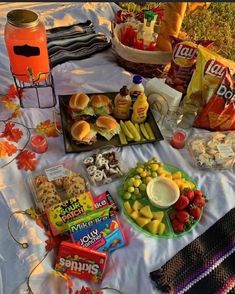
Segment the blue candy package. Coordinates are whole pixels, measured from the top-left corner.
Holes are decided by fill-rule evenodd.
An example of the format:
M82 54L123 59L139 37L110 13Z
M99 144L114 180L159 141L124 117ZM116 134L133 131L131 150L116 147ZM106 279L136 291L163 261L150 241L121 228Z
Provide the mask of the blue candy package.
M69 225L72 241L80 246L104 252L112 252L117 249L121 247L125 246L126 242L125 237L122 231L117 215L112 211L112 207L108 205L108 207L100 209L88 214L73 221L69 223Z

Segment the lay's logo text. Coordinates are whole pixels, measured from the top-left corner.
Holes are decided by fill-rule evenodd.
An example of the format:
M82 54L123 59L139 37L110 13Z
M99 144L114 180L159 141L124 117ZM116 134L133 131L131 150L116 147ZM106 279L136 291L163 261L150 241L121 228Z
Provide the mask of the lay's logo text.
M177 45L176 46L174 50L173 57L174 58L179 58L192 59L196 56L197 50L197 48L193 48L189 46L183 44L179 44Z
M206 74L220 78L224 75L226 67L222 64L215 60L210 60L206 63L205 68L205 73L203 74Z

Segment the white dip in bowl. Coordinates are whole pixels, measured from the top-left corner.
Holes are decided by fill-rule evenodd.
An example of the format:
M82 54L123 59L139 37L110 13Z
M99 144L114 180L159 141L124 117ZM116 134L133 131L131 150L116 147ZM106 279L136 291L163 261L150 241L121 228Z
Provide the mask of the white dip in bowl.
M158 177L153 179L148 183L146 191L150 202L155 206L161 208L165 208L169 207L175 203L178 199L180 195L180 191L178 187L175 182L170 179L162 177Z

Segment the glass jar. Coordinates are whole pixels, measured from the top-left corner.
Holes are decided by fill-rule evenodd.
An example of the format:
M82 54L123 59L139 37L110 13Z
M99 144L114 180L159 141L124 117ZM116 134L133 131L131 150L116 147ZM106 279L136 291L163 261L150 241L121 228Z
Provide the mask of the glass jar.
M18 9L10 11L7 15L7 22L5 26L5 31L4 36L9 58L11 70L13 74L18 80L29 83L42 81L46 79L50 71L47 43L46 31L42 22L39 21L38 15L34 12L29 10Z

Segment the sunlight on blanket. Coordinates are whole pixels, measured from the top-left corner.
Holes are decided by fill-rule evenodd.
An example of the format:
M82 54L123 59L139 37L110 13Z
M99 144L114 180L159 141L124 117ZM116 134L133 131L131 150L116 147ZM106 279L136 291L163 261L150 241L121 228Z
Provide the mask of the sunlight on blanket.
M61 19L55 19L54 22L54 27L64 26L66 25L70 26L68 25L72 25L77 21L69 14L65 14L63 18Z

